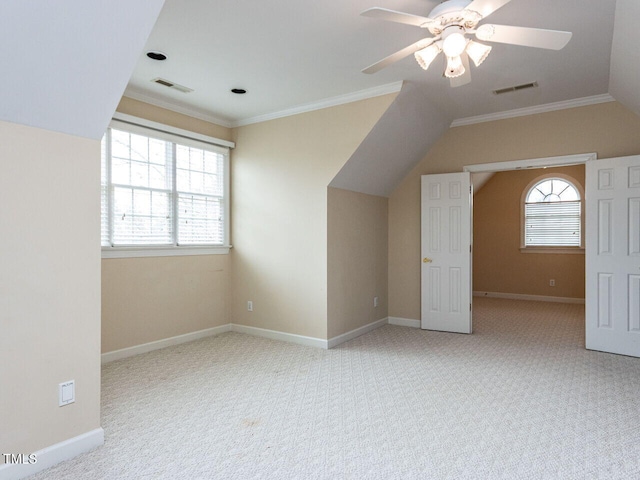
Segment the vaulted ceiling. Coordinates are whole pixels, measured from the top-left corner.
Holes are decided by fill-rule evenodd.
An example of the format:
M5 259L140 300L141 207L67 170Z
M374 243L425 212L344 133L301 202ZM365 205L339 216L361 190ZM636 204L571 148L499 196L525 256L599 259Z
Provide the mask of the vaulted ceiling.
M512 0L488 17L491 23L571 31L574 37L562 51L556 51L493 43L493 52L480 67L472 67L472 83L453 89L443 77L439 58L425 73L411 56L373 75L360 73L364 67L430 34L425 29L360 16L363 10L375 6L426 16L440 2L436 0L351 0L347 2L323 2L316 0L295 0L212 2L205 0L167 0L146 46L147 50L159 50L167 54L168 60L159 63L141 54L127 90L127 95L193 111L232 126L259 120L331 98L377 91L400 81L412 82L437 107L447 111L456 119L608 93L616 0L584 0L578 3L553 0ZM496 96L492 90L538 81L539 88ZM151 82L158 76L189 88L194 92L184 93ZM245 88L248 94L233 95L231 88Z
M4 21L0 36L0 50L5 74L0 119L99 139L123 92L165 106L233 126L337 102L398 90L402 80L412 85L413 94L425 97L433 108L446 113L442 118L454 119L610 93L634 112L640 114L640 51L636 47L635 19L640 18L640 2L629 0L584 0L578 3L549 0L512 0L490 16L491 22L572 31L574 36L565 49L556 51L496 44L488 59L479 67L472 67L472 84L452 89L436 67L423 72L411 56L372 76L359 70L426 35L420 28L362 17L359 12L374 5L426 16L438 0L352 0L348 2L320 2L316 0L295 0L212 2L205 0L162 0L95 2L68 0L62 4L39 0L7 0L0 3L0 15ZM494 89L537 80L539 88L498 96L490 92ZM194 89L185 94L151 82L159 76ZM165 51L169 59L158 63L143 55L149 49ZM237 87L249 90L246 95L235 95L229 91Z

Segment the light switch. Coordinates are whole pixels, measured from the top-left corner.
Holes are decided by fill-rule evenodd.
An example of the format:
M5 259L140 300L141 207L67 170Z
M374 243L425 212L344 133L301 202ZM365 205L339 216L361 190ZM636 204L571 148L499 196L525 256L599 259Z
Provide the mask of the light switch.
M75 382L76 381L72 380L67 382L61 383L59 385L59 406L67 405L75 402Z

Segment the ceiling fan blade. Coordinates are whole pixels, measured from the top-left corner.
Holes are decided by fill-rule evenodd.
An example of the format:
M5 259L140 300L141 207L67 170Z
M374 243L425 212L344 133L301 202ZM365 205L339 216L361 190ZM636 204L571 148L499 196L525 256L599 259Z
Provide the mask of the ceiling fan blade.
M364 11L359 15L373 18L416 26L420 27L426 23L430 22L431 20L427 18L402 12L376 7L372 7Z
M563 49L572 37L571 32L512 26L486 24L479 27L476 34L477 38L492 42L504 43L545 49L558 50Z
M362 70L363 73L370 74L375 73L384 68L432 44L438 37L434 38L425 38L403 49L392 54Z
M468 56L465 52L461 56L461 60L463 65L465 69L465 73L459 76L454 78L450 78L450 86L453 88L462 86L471 83L471 77L470 64Z
M486 17L507 3L512 0L473 0L464 10L469 10L477 12L481 14L482 18Z

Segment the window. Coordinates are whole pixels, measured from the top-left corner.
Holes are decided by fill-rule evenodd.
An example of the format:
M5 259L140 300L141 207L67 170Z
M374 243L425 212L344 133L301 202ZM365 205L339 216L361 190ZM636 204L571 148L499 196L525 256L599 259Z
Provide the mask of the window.
M104 250L129 251L138 253L144 249L148 255L167 254L167 248L177 255L179 250L190 250L189 254L198 253L216 253L211 248L228 246L228 148L123 122L114 121L102 139L102 177L101 242Z
M582 197L576 183L572 182L569 178L556 176L547 176L546 178L534 180L533 185L525 189L523 224L523 249L534 247L561 247L570 249L582 246Z

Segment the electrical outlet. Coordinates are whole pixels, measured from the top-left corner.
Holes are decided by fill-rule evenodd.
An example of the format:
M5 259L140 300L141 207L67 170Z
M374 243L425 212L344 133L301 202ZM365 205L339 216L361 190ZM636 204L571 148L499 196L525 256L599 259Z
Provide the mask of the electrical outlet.
M247 310L250 312L254 311L253 310L253 302L251 301L247 301Z
M549 282L549 286L550 286L554 287L555 285L555 279L550 279Z
M375 296L373 300L373 305L374 307L378 307L378 296Z
M59 406L64 406L75 402L75 380L71 380L66 382L59 384Z

